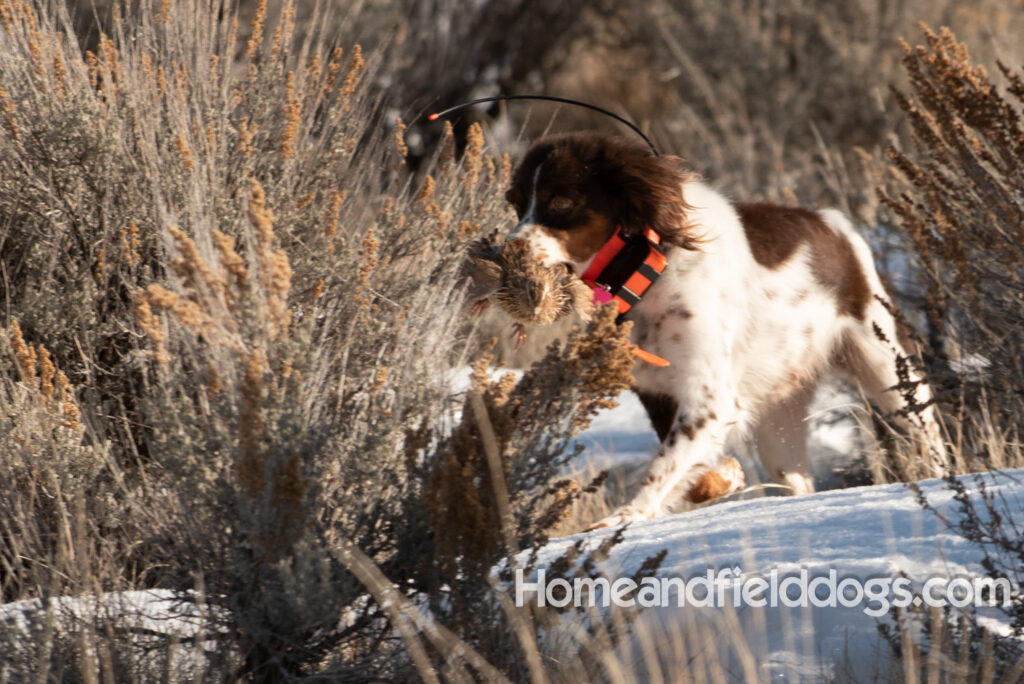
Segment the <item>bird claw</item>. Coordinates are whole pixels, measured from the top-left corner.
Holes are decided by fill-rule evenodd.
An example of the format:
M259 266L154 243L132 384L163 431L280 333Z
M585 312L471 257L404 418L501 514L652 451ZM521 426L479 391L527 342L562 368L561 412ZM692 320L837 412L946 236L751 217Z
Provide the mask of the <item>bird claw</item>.
M527 338L526 327L521 323L513 323L513 331L510 338L514 340L514 350L517 351L523 346Z
M488 308L489 304L489 300L486 298L482 298L473 303L471 310L471 317L479 317Z

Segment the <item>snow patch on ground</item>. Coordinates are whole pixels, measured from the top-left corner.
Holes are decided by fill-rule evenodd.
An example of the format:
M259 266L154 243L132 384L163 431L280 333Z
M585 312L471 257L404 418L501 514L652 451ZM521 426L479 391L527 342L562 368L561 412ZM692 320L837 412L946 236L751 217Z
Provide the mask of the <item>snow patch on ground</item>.
M623 392L617 399L619 406L613 409L602 410L592 421L591 426L573 441L584 446L584 450L574 464L577 469L589 465L598 470L639 464L649 462L658 450L659 442L637 395L632 392Z
M152 589L77 596L53 597L47 600L32 599L0 604L0 680L7 681L8 669L19 663L34 663L38 655L39 637L49 631L58 641L91 629L103 634L108 630L120 635L118 645L129 653L137 671L159 677L171 668L185 679L202 668L204 660L203 652L217 652L217 624L225 621L225 610L205 605L194 592L181 593L160 589ZM168 637L173 637L174 648L169 646Z
M828 381L819 388L808 417L808 449L818 494L801 497L766 497L722 502L684 513L632 525L599 568L605 577L631 577L646 559L666 550L657 577L691 578L705 575L709 569L739 568L745 577L769 577L774 570L779 580L806 573L809 578L828 576L833 569L839 579L884 580L906 574L916 594L927 579L983 576L981 549L948 530L932 512L925 511L905 484L837 489L869 442L864 428L863 399L851 386ZM673 633L698 634L697 641L713 643L708 658L719 658L729 673L742 673L742 664L731 644L741 638L757 663L757 679L777 681L833 679L839 676L854 681L891 676L892 653L879 634L878 625L892 622L888 611L876 618L863 609L883 607L878 601L854 606L742 607L734 610L709 607L663 607L644 610L634 627L634 634L653 633L664 643ZM659 443L639 399L629 391L619 396L617 407L598 413L589 428L573 440L584 448L571 464L573 470L608 468L635 480L658 451ZM1019 514L1024 505L1024 470L985 476L990 492L1002 498L1008 511ZM593 549L612 531L602 531L553 541L542 550L529 580L536 580L536 569L548 567L581 539L585 549ZM744 467L749 484L768 482L751 444L741 442L730 449ZM945 482L937 480L920 483L924 494L940 513L953 515L955 506ZM978 622L997 633L1008 634L1006 616L997 609L983 608ZM967 478L975 502L981 502L977 487Z
M720 503L630 526L599 567L604 577L632 577L647 558L666 551L656 576L689 579L734 567L746 577L769 577L774 570L780 580L805 573L813 579L835 571L840 578L892 578L902 573L913 580L915 591L930 577L964 577L982 575L981 550L947 529L933 513L923 510L906 485L838 489L801 497L771 497ZM875 678L891 659L876 627L889 619L865 614L864 605L827 607L745 606L739 609L674 605L643 610L634 624L633 633L654 633L661 642L671 643L672 634L690 635L732 674L744 672L734 644L738 638L757 665L757 679L779 681L842 677L856 681ZM70 633L81 626L116 619L136 645L173 634L182 642L207 636L200 649L217 647L210 628L219 616L201 611L194 598L159 589L86 597L61 597L0 605L0 649L32 649L34 633L52 617L57 630ZM659 443L636 395L623 392L618 407L600 413L575 441L585 447L571 466L641 471L655 454ZM850 409L861 405L858 395L837 385L824 385L811 408L809 444L819 490L838 486L837 475L862 448L861 430ZM984 476L990 491L1007 511L1019 515L1024 505L1024 470ZM602 531L552 541L540 551L528 580L535 580L537 569L548 569L576 542L591 550L614 531ZM945 482L931 480L920 484L925 496L940 513L953 515L956 505ZM741 445L734 452L744 465L749 483L764 480L751 450ZM468 388L469 368L446 373L443 380L455 396ZM1002 612L987 610L981 618L987 629L1006 634L1007 622ZM975 502L981 499L972 478L964 479Z
M917 593L928 578L974 577L983 574L981 549L948 530L933 513L923 510L906 484L837 490L799 497L778 497L729 502L628 526L621 541L599 567L604 577L631 577L646 559L667 550L656 576L689 579L705 576L709 569L739 568L744 576L768 578L774 569L780 580L806 572L809 577L826 577L833 569L841 579L893 578L905 572ZM882 604L865 602L856 606L740 607L734 613L745 642L760 665L759 677L785 681L828 675L837 662L858 681L878 675L879 654L887 652L876 627L889 619L887 613L877 618L865 613L865 607L878 608ZM729 609L674 605L647 609L640 615L640 624L654 624L661 634L675 629L713 633L723 630ZM990 494L1009 512L1019 514L1024 505L1024 469L983 476ZM540 551L535 568L548 568L576 542L583 540L585 549L594 549L612 530L554 540ZM956 519L954 496L943 480L920 482L923 493L938 512ZM1006 634L1006 617L996 609L986 608L980 611L989 627ZM972 497L982 509L980 492L972 476L965 481ZM726 660L736 657L721 649Z

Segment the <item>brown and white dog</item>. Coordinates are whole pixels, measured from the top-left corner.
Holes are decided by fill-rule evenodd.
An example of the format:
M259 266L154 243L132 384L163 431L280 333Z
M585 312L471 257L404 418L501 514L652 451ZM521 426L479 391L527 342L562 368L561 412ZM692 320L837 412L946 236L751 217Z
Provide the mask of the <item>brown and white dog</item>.
M590 133L550 136L533 144L516 170L507 196L520 220L507 239L525 241L531 253L547 265L565 264L581 275L618 228L628 237L649 227L659 235L669 264L627 316L634 324L631 340L640 347L671 362L667 368L637 362L634 386L662 443L634 500L593 526L604 527L660 516L672 489L695 490L717 478L726 484L743 480L730 471L725 445L732 434L753 429L761 462L773 479L798 494L813 492L806 451L806 412L817 383L827 371L841 370L852 376L884 412L898 413L907 403L897 386L897 356L905 355L867 244L839 211L817 212L765 203L735 204L682 170L680 158L654 155L643 145ZM931 407L905 420L932 472L942 474L946 451ZM914 402L927 405L931 397L926 384L918 383Z

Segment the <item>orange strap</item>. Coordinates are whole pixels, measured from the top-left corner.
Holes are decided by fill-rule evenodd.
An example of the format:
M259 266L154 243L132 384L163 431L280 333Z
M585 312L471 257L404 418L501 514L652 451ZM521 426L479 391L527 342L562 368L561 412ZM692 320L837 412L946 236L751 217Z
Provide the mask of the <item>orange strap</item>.
M629 344L628 346L633 355L645 362L658 367L666 367L670 365L669 361L650 352L648 352L633 344Z
M611 238L606 242L595 256L590 265L581 277L586 283L595 282L597 278L608 265L626 244L620 234L620 230L618 228Z

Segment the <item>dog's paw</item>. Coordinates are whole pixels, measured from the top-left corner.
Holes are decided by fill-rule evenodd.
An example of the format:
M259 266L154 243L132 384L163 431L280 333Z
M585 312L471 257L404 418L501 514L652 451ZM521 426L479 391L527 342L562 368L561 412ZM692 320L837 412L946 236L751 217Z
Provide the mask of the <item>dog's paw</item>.
M584 530L588 532L601 529L617 527L637 521L648 520L657 516L655 512L629 505L621 507L611 514L591 525Z
M714 500L737 491L745 486L745 476L741 466L735 458L729 457L715 467L705 472L694 484L686 495L687 500L693 503L702 503Z

